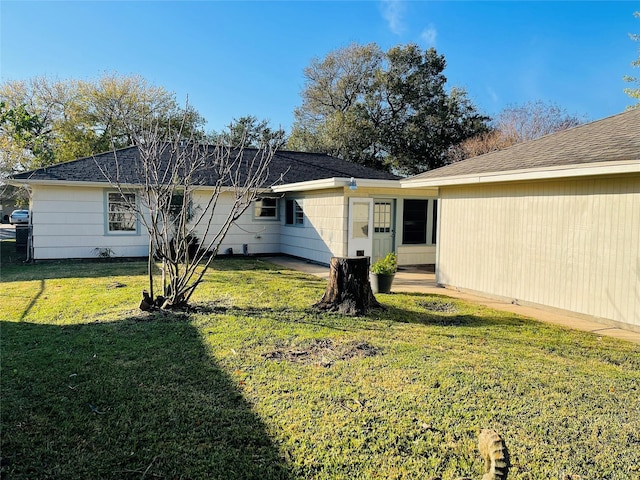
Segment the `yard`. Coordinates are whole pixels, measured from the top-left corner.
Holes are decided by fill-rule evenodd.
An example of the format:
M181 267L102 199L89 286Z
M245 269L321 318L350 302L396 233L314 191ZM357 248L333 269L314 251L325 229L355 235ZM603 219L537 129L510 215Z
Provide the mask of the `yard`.
M196 310L188 314L144 314L136 308L146 279L144 262L107 262L13 264L6 249L13 244L4 241L1 280L1 375L2 479L210 479L304 479L481 478L484 465L476 449L480 429L493 428L503 436L511 457L510 479L640 479L640 346L564 329L438 296L399 294L377 296L387 308L360 319L315 313L309 307L324 293L325 281L255 259L218 260L195 296Z

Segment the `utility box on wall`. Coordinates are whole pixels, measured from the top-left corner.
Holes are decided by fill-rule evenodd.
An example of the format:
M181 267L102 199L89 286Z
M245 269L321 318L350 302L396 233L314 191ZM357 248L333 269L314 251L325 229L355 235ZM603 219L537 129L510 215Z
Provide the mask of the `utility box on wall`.
M30 225L16 225L15 229L16 239L16 253L26 255L29 243L29 240L31 229Z

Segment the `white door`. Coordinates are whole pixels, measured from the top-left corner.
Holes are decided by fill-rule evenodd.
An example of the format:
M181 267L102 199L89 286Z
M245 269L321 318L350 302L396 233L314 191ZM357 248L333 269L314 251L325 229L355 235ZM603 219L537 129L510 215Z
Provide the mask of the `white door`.
M374 199L373 222L373 243L371 263L372 263L385 256L394 250L395 242L394 217L394 213L395 207L393 199Z
M371 257L372 253L373 212L373 199L365 198L349 198L349 205L348 240L348 256L367 256Z

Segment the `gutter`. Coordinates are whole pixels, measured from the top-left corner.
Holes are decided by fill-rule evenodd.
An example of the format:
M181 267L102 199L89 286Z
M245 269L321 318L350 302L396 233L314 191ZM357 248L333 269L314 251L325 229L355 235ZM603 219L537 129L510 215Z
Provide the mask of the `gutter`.
M550 167L512 170L508 171L437 177L405 179L400 181L402 188L433 187L478 184L519 181L542 180L565 178L611 175L640 173L640 160L627 160L614 162L596 162L588 164L554 166Z
M272 186L272 190L277 193L314 190L336 188L348 188L352 178L340 177L331 177L331 178L286 184L276 186ZM361 178L354 178L358 188L362 187L401 188L400 180L384 180Z

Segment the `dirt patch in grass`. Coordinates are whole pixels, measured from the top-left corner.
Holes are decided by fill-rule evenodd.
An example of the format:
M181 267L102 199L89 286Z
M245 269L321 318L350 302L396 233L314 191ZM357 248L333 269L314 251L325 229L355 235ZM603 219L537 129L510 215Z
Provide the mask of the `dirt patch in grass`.
M458 313L459 309L454 303L440 300L426 300L422 301L418 301L417 304L421 307L430 312L441 313L446 313L453 314Z
M345 361L358 358L372 357L381 353L381 350L365 341L355 341L342 344L334 342L330 339L316 339L304 344L285 348L279 348L263 354L263 358L267 360L281 360L297 363L301 363L307 365L317 365L325 367L329 367L333 365L335 361Z

